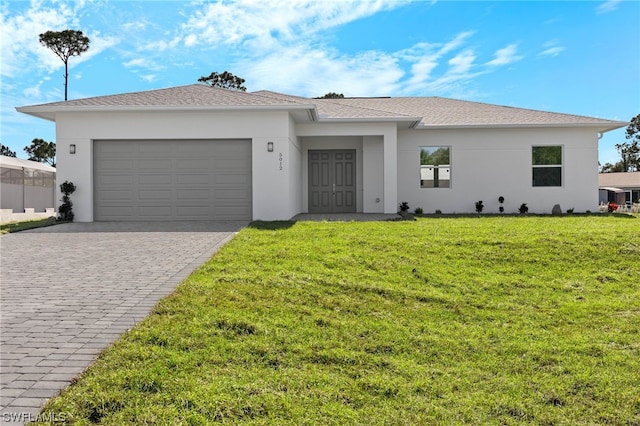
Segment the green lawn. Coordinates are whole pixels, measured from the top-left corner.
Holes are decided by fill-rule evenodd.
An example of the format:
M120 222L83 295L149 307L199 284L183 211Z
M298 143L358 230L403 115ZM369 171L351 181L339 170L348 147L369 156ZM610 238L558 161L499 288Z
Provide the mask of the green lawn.
M604 216L435 218L406 222L351 223L263 223L246 229L190 277L145 320L104 353L80 379L43 410L65 413L69 422L115 424L205 424L218 421L230 424L367 424L597 424L640 425L640 217Z
M0 225L0 235L8 233L18 232L20 231L37 228L54 225L56 223L47 218L48 219L30 220L32 221L13 222L9 223Z

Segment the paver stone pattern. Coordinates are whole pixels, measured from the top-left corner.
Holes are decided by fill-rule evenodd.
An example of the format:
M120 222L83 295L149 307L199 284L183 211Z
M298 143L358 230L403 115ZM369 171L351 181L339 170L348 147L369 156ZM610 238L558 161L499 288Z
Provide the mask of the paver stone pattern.
M158 301L172 292L180 282L211 256L247 223L243 222L130 222L126 223L71 223L0 236L0 424L23 424L36 419L41 407L87 368L96 358L99 353L147 315ZM65 419L48 418L51 414L43 413L44 419L53 421Z

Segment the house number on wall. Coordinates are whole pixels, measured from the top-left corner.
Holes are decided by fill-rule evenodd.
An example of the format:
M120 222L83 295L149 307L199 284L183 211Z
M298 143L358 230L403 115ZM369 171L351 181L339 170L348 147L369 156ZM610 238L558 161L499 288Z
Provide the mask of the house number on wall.
M283 154L281 153L279 153L279 170L283 171Z

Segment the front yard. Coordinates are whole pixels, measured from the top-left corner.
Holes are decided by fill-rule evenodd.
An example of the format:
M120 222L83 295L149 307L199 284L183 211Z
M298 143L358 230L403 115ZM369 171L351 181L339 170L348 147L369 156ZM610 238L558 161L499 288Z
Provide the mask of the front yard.
M71 387L42 410L64 413L69 423L205 424L217 421L236 424L640 424L640 218L608 216L567 216L563 217L492 217L419 220L415 222L339 223L259 223L243 231L157 307L149 317L101 355L97 362Z

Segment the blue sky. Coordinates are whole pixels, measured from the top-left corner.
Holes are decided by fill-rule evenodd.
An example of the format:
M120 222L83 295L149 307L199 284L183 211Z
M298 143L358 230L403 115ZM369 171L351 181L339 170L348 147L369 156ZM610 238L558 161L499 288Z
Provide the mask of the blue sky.
M110 1L0 1L1 87L1 142L26 159L23 149L34 138L55 140L55 124L15 112L15 107L64 100L62 60L38 43L38 35L48 30L78 29L91 38L90 51L70 60L69 99L145 90L195 83L200 76L227 70L244 78L249 91L265 89L303 96L320 96L331 91L351 96L437 96L628 121L640 112L640 2L634 0L580 1L402 1L366 0ZM600 162L615 162L619 158L613 144L625 141L623 129L607 133L600 142Z

